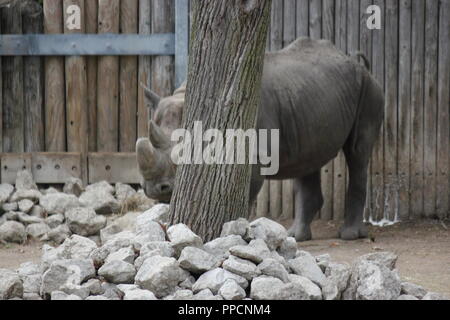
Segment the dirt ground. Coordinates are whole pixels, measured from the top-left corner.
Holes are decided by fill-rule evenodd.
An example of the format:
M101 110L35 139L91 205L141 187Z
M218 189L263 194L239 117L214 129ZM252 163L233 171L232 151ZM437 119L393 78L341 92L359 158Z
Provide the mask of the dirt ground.
M428 221L405 222L385 228L371 227L371 239L347 242L336 239L338 227L334 222L315 221L313 225L313 236L315 240L299 244L300 248L310 252L315 255L329 253L334 261L351 263L356 258L364 254L379 251L392 251L399 256L397 267L403 280L422 285L429 290L443 294L450 298L450 221L444 222ZM42 244L36 243L30 243L22 246L16 245L0 245L0 268L7 268L14 269L19 267L21 263L30 261L38 262L41 255ZM282 222L287 226L289 222Z

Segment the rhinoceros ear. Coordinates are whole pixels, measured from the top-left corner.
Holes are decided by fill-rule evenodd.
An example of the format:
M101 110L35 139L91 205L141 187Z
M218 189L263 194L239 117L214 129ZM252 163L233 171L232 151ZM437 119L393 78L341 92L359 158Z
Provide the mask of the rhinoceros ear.
M151 120L148 125L149 129L149 135L150 141L153 146L158 149L167 149L171 146L171 142L169 138L163 131L155 122Z
M151 172L156 160L155 150L151 144L148 138L141 138L137 141L136 146L137 160L139 169L144 178L150 178Z
M161 102L161 97L153 91L147 87L141 82L140 84L143 89L144 89L145 95L150 101L152 104L152 108L155 109L156 109L159 104L160 100Z

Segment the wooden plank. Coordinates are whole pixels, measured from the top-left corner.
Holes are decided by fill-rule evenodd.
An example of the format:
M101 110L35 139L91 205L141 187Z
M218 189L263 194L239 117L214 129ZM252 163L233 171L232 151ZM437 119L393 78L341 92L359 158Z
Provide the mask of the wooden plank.
M384 158L384 173L385 195L385 215L389 221L397 221L398 215L398 207L399 195L398 197L399 182L397 176L397 132L398 110L398 43L398 1L386 1L386 8L385 29L390 31L385 33L385 92L386 96L384 140L385 145Z
M98 68L97 61L97 57L91 56L86 58L87 76L87 102L88 134L88 151L97 151L97 74ZM98 30L98 1L89 1L85 2L86 8L85 16L86 34L96 34Z
M263 185L259 194L258 193L257 201L256 216L257 218L264 217L269 217L269 212L270 214L269 207L269 198L270 200L269 193L269 189L270 181L266 180Z
M3 84L3 152L24 152L24 107L23 84L23 57L6 57L2 59ZM17 1L2 9L2 32L5 34L22 34L22 26L21 3Z
M333 189L334 167L333 161L331 161L321 170L321 179L322 191L324 199L324 204L320 214L321 219L327 221L332 220L333 216ZM335 39L335 0L323 0L322 17L322 38L329 40L334 43Z
M136 56L120 57L120 91L119 120L120 124L119 137L119 152L133 152L135 148L135 144L137 139L137 111L138 73L138 61ZM129 0L127 1L121 1L120 6L121 18L120 16L121 33L132 33L136 34L138 31L138 0Z
M309 11L310 9L309 17L309 21L310 37L313 39L318 39L322 38L322 0L310 0Z
M189 38L189 0L176 0L175 3L175 71L175 87L179 87L185 80L186 82L188 67L188 60Z
M410 139L411 123L411 65L412 61L411 48L411 38L412 34L411 25L412 21L411 14L411 0L400 0L399 17L400 17L399 28L399 83L398 128L398 168L399 190L398 213L399 217L402 221L409 219L410 189L410 161L411 143Z
M1 182L4 183L15 184L17 173L18 171L27 170L31 171L32 165L31 154L27 153L1 153Z
M174 66L174 57L170 56L155 56L152 60L151 85L153 90L162 97L171 95L174 90L175 79ZM152 33L156 34L159 33L171 33L175 31L175 9L174 0L154 0L152 3Z
M282 49L283 43L283 1L273 1L272 4L271 21L271 25L270 46L272 51L276 51ZM270 185L269 188L270 192L269 199L270 217L274 219L280 218L282 211L282 181L270 181Z
M449 218L450 210L450 182L449 178L450 166L450 141L449 143L450 122L449 116L450 86L450 0L443 0L440 7L439 44L439 72L438 85L439 89L438 98L438 122L437 141L438 145L437 152L437 166L438 170L437 185L437 200L436 204L437 210L437 214L440 219Z
M412 107L411 122L411 156L410 160L411 164L411 192L410 213L412 218L417 218L421 216L423 212L423 191L424 187L423 180L423 157L424 155L423 136L424 124L423 126L424 112L423 108L424 104L424 55L425 45L424 41L425 37L425 0L414 0L412 3L412 56L411 103Z
M138 125L137 123L138 131L138 137L148 137L148 128L149 112L148 107L149 103L147 98L145 97L144 90L139 86L138 93ZM151 0L139 0L139 33L142 35L149 35L151 32ZM147 56L139 56L139 71L138 69L139 76L139 83L142 83L148 87L150 86L151 57Z
M283 30L284 28L283 35L283 46L285 47L293 42L296 38L296 0L284 0L284 6L283 25L284 23Z
M344 216L346 183L346 166L345 157L341 151L334 161L333 193L333 220L342 220ZM345 52L347 51L347 2L343 0L337 0L335 10L336 27L335 30L336 33L335 40L337 48Z
M71 56L66 58L65 66L66 94L66 119L67 141L67 152L79 152L83 155L87 154L88 150L88 122L87 85L86 58L79 56ZM64 16L64 21L68 21L69 17L67 8L74 4L80 8L81 22L80 30L75 29L71 30L66 22L64 25L64 34L70 34L85 33L85 0L63 0ZM84 182L87 182L87 176L86 167L84 164L81 169L81 174Z
M44 120L44 94L43 81L44 77L43 66L43 59L40 57L24 57L24 104L25 110L24 114L25 144L25 152L40 152L45 151ZM34 1L26 1L23 14L23 32L28 34L31 33L43 33L43 14L41 5Z
M424 186L424 215L427 217L436 217L436 162L437 140L436 130L437 126L437 88L438 68L437 64L438 46L438 22L439 15L438 11L439 1L426 1L426 15L425 38L425 72L424 127Z
M372 191L371 200L371 211L372 213L371 218L375 221L381 221L384 216L384 177L383 173L384 159L384 124L383 124L378 141L375 145L372 158L372 168L371 187ZM382 28L379 30L373 30L372 63L373 75L383 89L385 76L384 72L385 64L384 60L385 44L385 26L384 22L385 2L384 0L374 0L374 5L380 6L382 19Z
M372 67L372 32L367 26L367 19L369 18L369 14L367 14L367 8L373 4L373 0L362 0L360 3L360 51L368 58ZM367 187L367 197L366 204L364 212L364 221L369 221L371 214L372 192L372 188L371 181L370 177L372 176L372 164L370 163L368 172L369 176Z
M297 37L303 36L308 37L309 35L309 0L297 0L297 27L296 25L297 33Z
M64 58L60 57L46 57L45 60L45 111L45 145L46 151L51 151L53 152L66 150L65 110L65 99ZM44 12L44 32L47 34L59 34L64 32L63 23L63 8L62 1L58 0L44 0L43 4Z
M98 88L97 123L98 127L97 136L97 150L103 152L117 152L119 143L118 137L119 113L119 61L118 57L110 56L103 56L98 58ZM120 0L99 0L98 33L118 33L120 22Z
M35 182L39 184L61 184L66 182L70 177L82 178L82 157L80 153L32 153L32 172Z
M88 155L89 171L89 183L94 183L102 181L107 181L111 183L122 183L137 184L141 182L141 178L137 168L137 164L136 155L133 153L91 153Z

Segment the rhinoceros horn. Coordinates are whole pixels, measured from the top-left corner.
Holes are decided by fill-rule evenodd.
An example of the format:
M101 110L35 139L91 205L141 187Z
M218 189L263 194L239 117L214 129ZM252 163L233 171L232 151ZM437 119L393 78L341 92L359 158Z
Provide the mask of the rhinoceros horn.
M136 146L137 160L139 169L143 177L148 180L152 180L154 172L160 172L162 167L165 165L163 153L159 150L152 146L151 141L147 138L141 138L137 141Z
M149 121L149 135L150 141L153 146L158 149L163 149L163 150L167 149L171 146L171 142L169 138L164 132L153 120Z
M161 97L156 93L147 87L141 82L140 86L144 89L145 95L151 102L154 109L157 107L161 99Z

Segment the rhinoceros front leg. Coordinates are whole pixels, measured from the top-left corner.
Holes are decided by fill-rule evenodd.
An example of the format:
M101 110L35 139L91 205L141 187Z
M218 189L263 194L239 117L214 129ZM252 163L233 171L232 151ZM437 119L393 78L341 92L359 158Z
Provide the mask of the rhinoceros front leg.
M310 226L317 212L322 208L323 202L323 197L321 187L320 171L305 177L299 178L294 180L295 206L295 219L293 224L288 233L298 241L307 241L312 239L312 235Z

